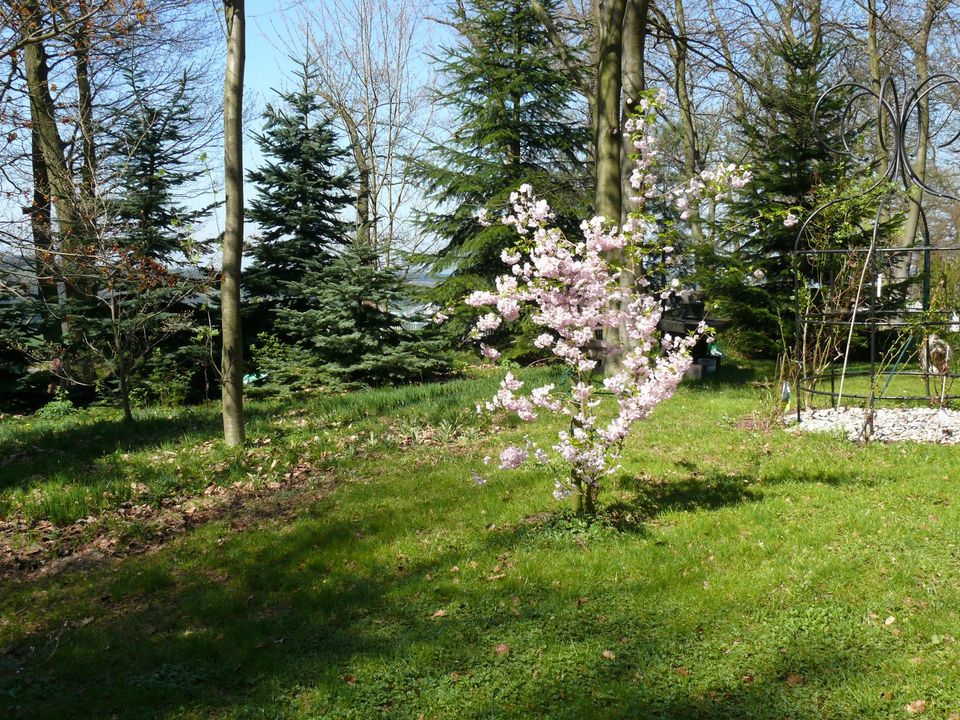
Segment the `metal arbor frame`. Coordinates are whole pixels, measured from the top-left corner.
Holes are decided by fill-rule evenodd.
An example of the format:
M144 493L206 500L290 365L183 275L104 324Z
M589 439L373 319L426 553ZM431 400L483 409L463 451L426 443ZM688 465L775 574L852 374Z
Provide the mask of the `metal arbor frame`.
M868 246L815 248L808 238L812 223L830 207L857 199L851 196L834 199L814 209L799 228L794 248L796 343L794 352L797 420L801 418L804 399L829 398L832 406L837 409L844 398L865 403L864 437L872 430L873 411L879 402L917 403L931 398L929 336L937 330L956 329L957 319L954 309L931 310L931 267L933 254L960 250L960 245L933 245L922 198L924 194L960 202L958 197L930 186L914 169L911 160L919 148L921 131L928 133L929 144L948 149L960 140L960 131L936 145L956 110L960 80L949 74L937 74L909 89L902 98L892 77L882 78L878 90L855 82L838 83L820 96L814 110L814 125L826 100L839 93L850 93L840 112L840 147L829 147L833 152L869 167L870 159L858 156L854 150L865 129L875 125L876 138L887 165L875 182L856 197L876 195L879 201L874 217ZM918 237L923 244L889 246L881 244L880 227L896 199L908 201L918 215ZM803 297L837 298L836 276L813 283L803 270L827 266L835 273L838 262L845 262L856 282L853 302L828 304L803 303ZM823 364L822 369L806 367L804 341L810 332L841 333L838 348L842 353L842 366L838 374L835 360ZM905 260L909 269L918 259L919 272L907 276L908 284L919 285L919 295L906 293L899 302L883 302L884 271ZM911 332L882 387L877 374L887 372L878 363L878 335L892 332ZM923 377L927 395L888 392L894 375ZM902 370L900 361L913 341L925 355L925 370ZM855 340L866 343L869 354L869 369L849 370L850 353ZM931 105L935 91L946 89L953 90L953 100L937 118L937 127L933 127ZM960 395L946 393L947 386L958 375L949 371L936 375L943 390L937 395L941 405L960 399ZM845 379L852 377L868 377L870 391L844 392ZM867 123L857 110L865 102L873 106L872 117ZM911 132L910 122L918 123Z

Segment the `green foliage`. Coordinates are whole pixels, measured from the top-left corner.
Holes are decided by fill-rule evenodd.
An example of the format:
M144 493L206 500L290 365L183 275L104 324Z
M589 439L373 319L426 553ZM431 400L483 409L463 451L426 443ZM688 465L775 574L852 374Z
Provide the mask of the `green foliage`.
M784 222L790 212L803 223L823 195L821 188L835 186L838 193L851 188L844 160L825 145L836 142L842 96L836 93L820 106L814 126L814 108L821 93L829 87L825 74L832 52L810 31L793 39L784 36L766 50L765 74L759 79L755 111L739 119L747 158L754 177L732 205L732 213L720 220L722 229L717 236L734 238L729 245L718 246L708 243L697 249L698 280L719 316L732 321L725 340L737 350L750 357L774 356L792 342L794 274L791 259L800 225L788 226Z
M299 346L292 354L295 361L306 360L321 374L347 385L372 385L407 382L434 377L447 371L450 362L444 357L445 343L425 320L415 304L408 297L403 279L395 269L378 266L378 258L373 248L353 243L331 261L308 261L300 279L285 283L307 306L302 310L284 307L278 308L276 325Z
M183 191L205 173L198 161L200 151L192 132L199 121L194 112L194 99L188 89L193 80L186 72L171 93L161 97L152 96L141 88L142 74L136 71L127 71L127 80L132 102L113 113L114 133L107 166L119 179L114 194L108 205L113 215L105 220L108 232L124 250L168 263L173 257L194 257L209 249L209 243L197 243L192 231L219 203L189 210L184 203Z
M576 116L578 99L570 80L562 71L534 6L521 0L470 1L465 4L465 21L455 44L444 48L437 66L446 83L438 99L457 120L451 137L436 143L428 157L414 161L414 171L438 210L423 213L422 226L446 243L434 259L434 270L443 278L432 296L439 307L456 309L450 325L456 335L465 336L475 312L463 309L460 302L469 291L490 286L495 276L503 271L500 252L514 243L515 237L497 218L509 207L509 194L525 182L531 184L539 197L546 199L557 214L560 227L573 232L587 212L591 193L585 153L590 138L585 122ZM553 2L541 2L544 10L552 14L561 33L565 29ZM476 220L479 211L487 210L492 221L487 227ZM574 55L582 49L570 47Z
M49 420L54 420L67 417L77 412L77 409L63 388L58 387L55 391L54 398L36 412L37 417Z
M340 385L332 376L319 366L315 357L298 345L292 345L281 341L276 335L261 332L257 337L257 342L251 345L251 357L253 365L257 368L258 379L255 385L249 389L255 394L270 393L284 393L301 390L321 388L334 389Z
M175 407L184 404L190 394L195 365L192 357L183 358L172 348L154 349L140 374L139 387L143 392L141 404L156 403L162 406Z
M263 165L247 174L257 190L247 209L247 217L259 226L260 232L250 254L254 262L244 274L244 302L245 334L251 338L272 328L273 313L278 308L304 310L306 300L290 282L301 276L308 262L325 260L347 242L349 225L339 217L350 201L351 174L337 169L345 155L314 90L317 80L315 61L308 57L296 75L300 85L297 90L279 93L281 105L268 104L264 116L264 131L253 138L265 157Z
M35 304L28 299L17 299L11 302L0 302L0 409L7 410L28 408L32 409L45 399L45 389L50 377L39 378L37 373L31 371L31 359L28 350L40 347L42 343L38 335L37 316Z

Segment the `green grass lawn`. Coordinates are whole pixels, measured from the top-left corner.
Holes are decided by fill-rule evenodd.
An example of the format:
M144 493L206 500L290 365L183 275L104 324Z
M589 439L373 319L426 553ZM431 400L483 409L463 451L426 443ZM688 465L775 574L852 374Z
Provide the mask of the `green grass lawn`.
M76 518L105 513L132 501L160 504L215 484L270 483L295 465L312 467L325 492L283 489L294 510L279 518L254 506L198 525L151 552L56 573L7 579L0 590L0 718L793 718L902 718L923 710L923 718L948 718L960 711L960 457L955 447L855 445L831 436L797 436L770 426L766 390L748 382L750 373L727 370L716 381L684 387L632 436L621 476L601 495L605 521L587 525L559 511L549 478L535 468L506 473L483 465L482 458L529 431L546 441L557 427L478 427L471 407L496 387L496 377L326 398L251 403L250 448L229 452L217 442L217 409L146 412L131 430L112 413L79 414L61 421L15 420L0 424L0 516L65 527Z

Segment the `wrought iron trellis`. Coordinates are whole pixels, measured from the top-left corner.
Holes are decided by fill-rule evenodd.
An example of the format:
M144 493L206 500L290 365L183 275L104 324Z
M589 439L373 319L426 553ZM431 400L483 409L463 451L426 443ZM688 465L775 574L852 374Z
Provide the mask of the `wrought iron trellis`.
M933 398L931 381L934 376L942 388L936 398L942 406L960 397L946 391L958 375L944 365L931 373L931 338L938 332L960 332L959 308L931 308L931 269L934 255L960 251L960 244L933 244L923 194L960 202L960 198L932 187L913 167L925 132L928 147L951 148L960 140L960 131L939 142L956 115L960 101L960 80L949 74L936 74L906 91L902 98L892 77L883 78L876 89L857 82L842 82L823 92L814 108L815 127L826 102L840 93L849 94L839 111L841 147L827 145L834 152L870 169L871 159L857 154L858 144L872 128L885 165L874 183L854 196L835 198L815 208L803 222L797 234L793 256L796 309L796 413L799 422L804 404L820 396L837 409L845 399L865 404L865 437L872 426L872 412L880 402L916 403ZM867 245L851 247L818 247L810 242L810 229L831 207L876 194L877 204ZM916 213L918 242L883 244L880 227L899 199ZM838 349L818 366L807 364L808 341L814 337L833 339ZM879 343L883 342L889 352L891 335L900 334L901 350L889 369L878 361ZM893 376L922 378L925 395L890 388ZM866 344L870 367L850 369L851 351L855 344ZM842 291L837 275L840 270L856 281L852 302L839 296ZM856 377L868 379L868 390L844 388L847 380ZM905 370L911 357L926 361L922 369ZM901 297L884 297L884 287L900 286ZM952 92L950 99L938 101L937 93ZM824 273L817 280L812 268ZM903 362L911 345L916 347Z

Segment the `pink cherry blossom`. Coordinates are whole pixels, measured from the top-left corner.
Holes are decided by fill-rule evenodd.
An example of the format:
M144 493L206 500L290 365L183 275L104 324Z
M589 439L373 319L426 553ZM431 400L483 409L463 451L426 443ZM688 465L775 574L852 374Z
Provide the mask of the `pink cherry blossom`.
M509 271L497 279L495 292L473 292L465 302L474 307L488 307L492 310L479 318L473 334L480 338L525 314L544 331L533 341L536 347L549 350L572 370L573 380L564 392L549 384L523 391L524 383L508 372L494 397L482 407L488 412L508 412L527 422L535 421L538 410L570 417L569 429L560 431L552 448L540 448L528 440L528 448L508 447L500 455L502 469L518 468L532 453L540 464L549 464L552 453L570 466L570 473L555 479L554 494L558 499L577 493L581 498L594 496L604 478L617 470L620 451L633 423L647 418L656 406L673 394L691 361L690 350L707 329L703 323L688 336L661 335L657 329L665 306L683 285L679 279L651 295L651 279L641 273L627 287L620 283L621 264L657 271L648 259L660 257L669 262L675 249L667 243L658 243L656 216L643 212L646 200L654 197L687 215L702 202L713 202L750 181L750 173L732 165L709 168L691 181L675 188L659 189L652 169L661 153L649 128L664 99L647 94L639 104L648 114L625 123L637 153L631 182L638 195L634 211L620 227L599 217L581 222L582 238L571 239L552 224L553 214L546 202L536 197L532 187L524 184L510 196L510 211L502 220L525 240L501 257ZM617 357L619 370L602 381L607 400L597 393L593 373L602 358ZM607 347L597 341L605 328L620 327L626 335L625 347ZM491 358L496 351L482 344L483 355Z
M483 356L491 360L495 360L501 357L501 353L494 348L483 343L481 343L480 346L481 352Z
M528 457L528 453L524 450L517 447L512 446L506 448L501 452L500 457L501 464L500 465L501 469L514 469L520 466Z

